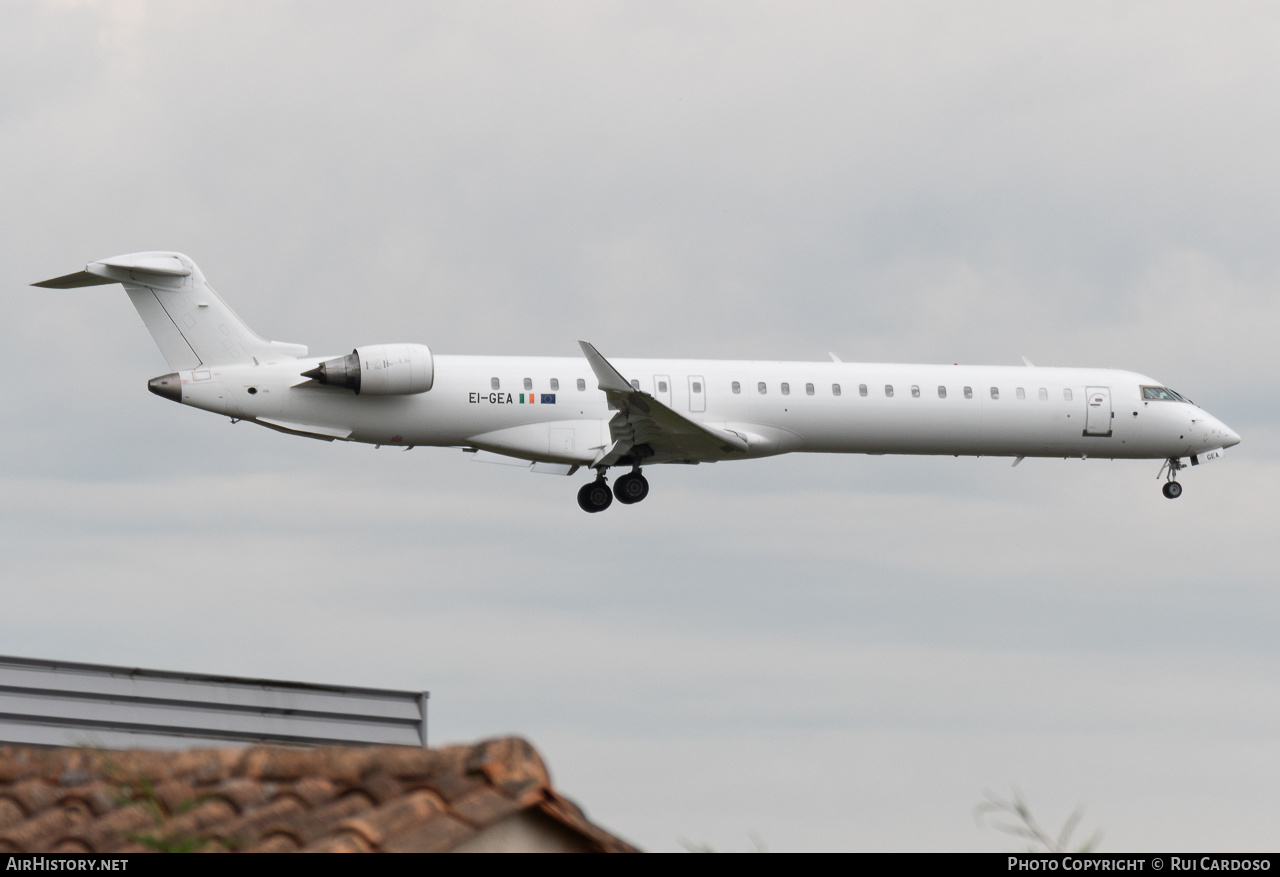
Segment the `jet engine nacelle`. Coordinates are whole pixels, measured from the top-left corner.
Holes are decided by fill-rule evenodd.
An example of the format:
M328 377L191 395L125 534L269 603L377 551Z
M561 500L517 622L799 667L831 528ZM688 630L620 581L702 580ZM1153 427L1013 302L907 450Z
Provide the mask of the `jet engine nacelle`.
M315 368L302 373L304 377L312 378L321 384L352 389L356 394L373 395L402 395L424 393L432 388L434 375L433 356L425 345L400 343L357 347L351 354L325 361Z

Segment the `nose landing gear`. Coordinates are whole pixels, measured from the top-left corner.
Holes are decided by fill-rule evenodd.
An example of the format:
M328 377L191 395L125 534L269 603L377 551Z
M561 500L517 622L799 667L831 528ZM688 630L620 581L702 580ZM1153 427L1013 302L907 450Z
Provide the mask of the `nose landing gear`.
M1166 482L1162 488L1162 492L1165 497L1171 499L1176 499L1182 495L1182 486L1176 481L1177 473L1185 466L1179 458L1168 458L1157 477L1165 474Z

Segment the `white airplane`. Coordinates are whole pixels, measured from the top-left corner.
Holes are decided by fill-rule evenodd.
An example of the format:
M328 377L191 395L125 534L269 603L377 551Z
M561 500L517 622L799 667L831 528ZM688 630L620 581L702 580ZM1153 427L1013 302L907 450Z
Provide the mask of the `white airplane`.
M348 355L312 357L304 345L264 340L249 329L211 288L193 261L178 252L144 252L95 261L81 271L33 284L56 289L122 283L173 372L149 381L149 391L165 398L293 435L403 447L434 446L459 448L480 460L524 466L538 472L569 475L586 466L597 476L578 491L578 503L587 513L641 501L650 490L641 466L748 459L792 452L1011 456L1015 466L1026 457L1161 459L1164 496L1178 498L1180 469L1218 458L1241 437L1180 394L1141 374L1104 369L1015 367L866 363L794 362L631 359L606 360L590 343L580 342L583 357L438 356L421 344L399 343L357 347ZM605 475L611 467L630 467L610 488Z

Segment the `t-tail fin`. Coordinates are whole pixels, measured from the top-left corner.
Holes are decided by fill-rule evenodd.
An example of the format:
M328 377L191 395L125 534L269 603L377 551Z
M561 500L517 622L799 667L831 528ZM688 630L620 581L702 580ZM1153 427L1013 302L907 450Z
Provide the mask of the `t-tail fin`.
M253 332L226 304L209 285L195 263L184 255L172 252L145 252L113 257L91 263L82 271L32 284L38 287L61 289L116 283L122 284L171 369L181 371L197 367L305 356L308 349L302 345L265 340Z

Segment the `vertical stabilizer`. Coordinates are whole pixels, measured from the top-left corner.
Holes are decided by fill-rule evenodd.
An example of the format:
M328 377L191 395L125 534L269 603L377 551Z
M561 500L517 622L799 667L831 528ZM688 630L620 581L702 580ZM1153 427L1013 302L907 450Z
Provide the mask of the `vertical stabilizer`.
M170 252L146 252L114 257L91 263L82 271L34 284L40 287L61 289L115 283L122 284L171 369L180 371L202 366L272 360L306 355L306 346L265 340L251 330L209 285L195 263L183 254Z

